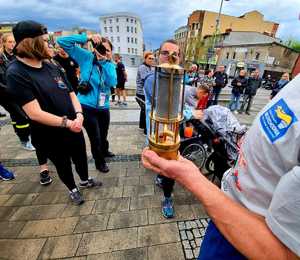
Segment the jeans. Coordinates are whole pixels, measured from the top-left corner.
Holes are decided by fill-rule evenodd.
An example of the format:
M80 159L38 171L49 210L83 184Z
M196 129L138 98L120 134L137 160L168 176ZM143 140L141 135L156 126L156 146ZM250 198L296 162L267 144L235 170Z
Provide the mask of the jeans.
M218 103L219 96L222 88L220 87L215 87L217 86L213 87L213 96L212 105L217 105Z
M243 99L242 106L241 104L240 112L244 112L244 108L246 105L247 103L246 112L249 112L250 111L254 95L253 97L253 95L245 94L244 93Z
M146 101L145 100L145 96L143 95L136 94L136 95L138 99L136 99L141 109L140 112L139 123L139 127L140 129L144 129L144 133L146 134L146 119L145 108L145 104L141 101L141 100ZM140 99L141 99L140 101L139 99Z
M110 112L108 109L98 110L90 109L83 106L84 121L83 125L86 130L90 140L91 148L92 155L95 161L96 165L101 164L105 162L105 155L108 151L109 147L109 143L107 139L108 132L110 120Z
M239 109L240 105L240 93L232 93L231 96L231 100L229 104L229 108L231 111L235 111Z

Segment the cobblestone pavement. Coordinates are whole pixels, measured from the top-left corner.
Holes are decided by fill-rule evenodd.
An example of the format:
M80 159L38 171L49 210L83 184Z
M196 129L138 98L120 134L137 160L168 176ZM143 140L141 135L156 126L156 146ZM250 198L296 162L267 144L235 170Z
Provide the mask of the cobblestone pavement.
M152 260L167 259L177 260L192 259L197 255L205 228L207 215L195 197L178 184L175 185L174 198L176 217L172 219L164 219L161 214L161 203L162 193L160 189L154 185L154 175L146 171L140 164L139 157L146 137L138 129L138 114L137 105L133 102L129 102L128 108L124 109L115 108L111 110L112 120L109 136L112 151L117 154L117 158L109 164L110 170L109 174L101 174L96 171L91 160L89 164L90 175L97 178L103 182L103 187L96 189L84 190L83 194L86 201L82 206L75 206L70 203L65 187L58 178L52 165L50 166L53 183L45 188L39 185L38 170L34 153L22 150L11 126L7 123L8 119L1 119L0 144L0 158L15 173L16 179L12 181L0 181L0 259L75 259L79 260L88 259L118 260L123 259L133 260L146 259ZM251 124L255 111L252 116L239 116L240 120ZM90 157L88 138L86 139L88 152ZM259 109L260 104L254 104L254 109Z

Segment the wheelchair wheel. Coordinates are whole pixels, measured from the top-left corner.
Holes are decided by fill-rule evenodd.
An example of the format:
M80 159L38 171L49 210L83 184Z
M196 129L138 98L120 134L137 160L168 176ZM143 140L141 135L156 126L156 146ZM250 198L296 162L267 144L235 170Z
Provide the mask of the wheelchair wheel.
M185 158L191 161L200 169L202 168L205 162L207 155L205 147L202 145L197 143L193 143L188 145L182 150L181 155Z

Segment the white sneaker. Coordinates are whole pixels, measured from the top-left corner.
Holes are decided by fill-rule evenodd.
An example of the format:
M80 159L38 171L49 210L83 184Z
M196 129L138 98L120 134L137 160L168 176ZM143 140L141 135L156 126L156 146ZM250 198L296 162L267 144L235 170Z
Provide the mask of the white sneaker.
M237 112L235 109L234 114L238 114L238 110Z
M22 142L22 148L29 151L35 151L36 150L33 145L32 145L30 141L26 141L28 142Z

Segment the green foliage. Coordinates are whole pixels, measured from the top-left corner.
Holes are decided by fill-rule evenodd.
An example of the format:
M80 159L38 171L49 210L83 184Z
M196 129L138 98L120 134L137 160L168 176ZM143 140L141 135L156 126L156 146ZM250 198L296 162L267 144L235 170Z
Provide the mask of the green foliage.
M299 52L300 52L300 41L296 39L290 39L286 41L285 44L289 47Z

